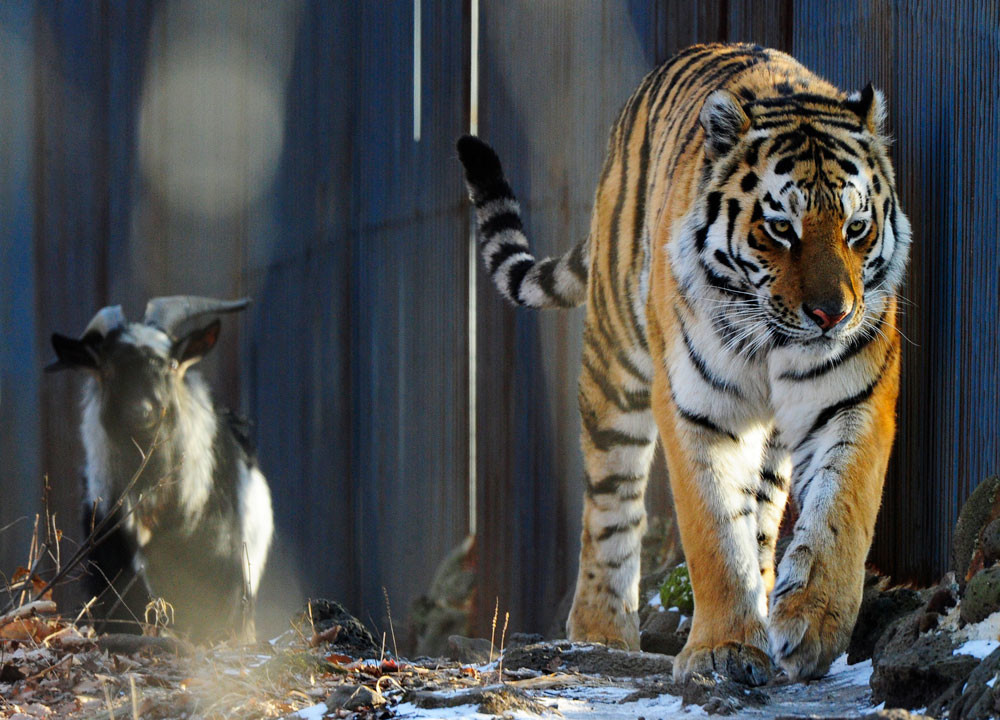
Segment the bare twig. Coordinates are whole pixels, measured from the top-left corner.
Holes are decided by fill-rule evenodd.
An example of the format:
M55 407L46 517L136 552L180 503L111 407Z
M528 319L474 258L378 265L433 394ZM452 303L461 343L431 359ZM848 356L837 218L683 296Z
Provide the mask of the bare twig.
M57 607L55 602L46 600L37 600L21 606L12 611L0 616L0 627L16 620L35 615L45 613L51 614L57 612Z
M489 663L492 663L493 652L494 650L495 632L498 614L499 600L497 596L496 600L495 609L492 621L491 628L490 648Z
M391 614L391 610L389 601L389 597L385 585L382 588L386 603L387 615L389 623L391 636L393 643L394 657L398 659L398 652Z
M91 549L98 546L108 538L120 525L127 518L139 507L143 498L143 493L139 494L136 502L125 514L121 516L107 532L102 533L124 503L126 498L139 479L159 445L160 425L157 429L148 452L143 453L140 449L142 460L139 466L115 503L101 521L95 525L88 538L81 545L64 567L59 570L33 598L35 600L41 597L47 592L72 569L76 567ZM36 537L37 535L37 517L36 519ZM4 611L10 611L10 606Z
M498 682L503 683L502 671L503 667L503 657L505 637L509 619L509 612L505 612L505 619L502 632L501 639L500 653L498 671Z

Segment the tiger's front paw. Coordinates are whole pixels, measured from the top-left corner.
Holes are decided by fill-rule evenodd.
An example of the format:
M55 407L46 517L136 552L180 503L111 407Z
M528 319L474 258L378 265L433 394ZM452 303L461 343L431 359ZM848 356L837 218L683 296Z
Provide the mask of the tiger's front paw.
M746 685L755 686L766 684L772 678L772 663L767 653L757 646L747 643L735 641L726 641L713 646L709 643L688 644L675 658L673 676L675 682L682 683L695 673L710 675L716 672Z
M628 612L623 608L611 607L609 603L598 602L582 597L578 593L574 600L567 624L568 639L575 642L588 642L597 643L624 650L640 650L639 631L639 620L637 612Z
M771 596L768 633L771 656L793 681L823 677L831 664L847 647L861 601L861 583L856 581L849 569L837 567L835 563L824 563L807 544L792 548L782 562L777 581Z

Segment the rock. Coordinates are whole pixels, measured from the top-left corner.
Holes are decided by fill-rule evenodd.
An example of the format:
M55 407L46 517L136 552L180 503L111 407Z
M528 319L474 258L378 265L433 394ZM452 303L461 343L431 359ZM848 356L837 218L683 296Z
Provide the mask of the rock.
M977 623L1000 608L1000 566L982 570L970 579L966 586L960 609L960 615L962 620L967 623Z
M511 649L540 643L545 641L545 637L539 633L526 633L518 632L508 635L505 641L505 649Z
M849 664L855 664L871 657L877 642L890 624L899 618L919 608L923 603L920 593L907 588L884 589L886 579L871 573L866 576L863 598L856 622L847 651Z
M707 677L694 672L683 684L673 686L671 694L680 695L684 706L693 704L699 705L710 714L730 715L747 705L759 707L768 702L767 694L757 689L752 689L734 681L720 676Z
M295 622L307 635L315 629L314 637L323 635L335 626L340 626L340 631L329 634L335 636L330 644L345 654L358 658L373 658L379 656L379 647L368 630L338 602L322 599L310 599L305 610L298 615Z
M890 626L876 644L873 654L873 671L870 683L874 702L909 709L926 707L947 691L953 683L964 681L978 664L977 659L966 655L952 655L956 645L949 634L935 632L919 634L920 620L925 612L921 609L899 619Z
M385 705L387 701L379 692L364 685L344 685L336 688L327 696L325 703L330 711L339 707L348 710L356 710L367 707L375 708Z
M514 712L524 712L540 715L547 713L550 709L530 696L522 690L506 685L494 685L485 687L477 687L454 691L438 692L422 690L408 692L405 697L406 701L424 709L437 709L458 707L463 705L476 704L480 713L499 716Z
M688 633L678 633L678 627L682 617L678 611L672 610L666 610L650 614L640 630L640 646L642 651L670 655L676 655L683 647L687 639Z
M964 586L965 582L975 573L976 568L972 568L974 555L978 547L980 536L985 527L1000 515L1000 476L993 476L980 483L963 506L955 529L952 553L952 563L960 585Z
M469 619L475 583L475 557L474 536L470 535L448 553L437 569L426 593L415 600L411 609L411 629L417 655L436 657L448 654L448 638L453 635L463 635L469 633Z
M598 674L616 677L643 677L653 675L671 675L673 667L673 658L656 654L618 650L599 645L575 644L564 641L535 644L504 651L504 669L527 668L547 673L553 672L561 668L586 674Z
M484 689L477 709L479 713L495 716L508 716L507 713L524 712L536 715L547 714L550 709L530 696L522 690L504 685L498 687Z
M980 544L983 554L984 565L987 567L991 566L1000 561L1000 518L993 520L986 526L981 535Z
M453 635L448 638L448 657L462 663L473 664L485 664L499 657L499 653L492 645L489 640L481 638L470 638L457 635Z
M927 711L936 717L948 717L952 720L986 720L1000 716L1000 679L1000 649L997 649L983 660L971 673L966 682L956 682L945 696L940 698L928 707Z

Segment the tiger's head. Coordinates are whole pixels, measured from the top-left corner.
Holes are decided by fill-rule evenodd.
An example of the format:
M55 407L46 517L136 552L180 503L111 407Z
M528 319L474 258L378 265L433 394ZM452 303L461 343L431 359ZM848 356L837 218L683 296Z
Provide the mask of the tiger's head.
M710 93L699 115L705 134L705 162L700 196L705 200L701 216L693 227L695 248L708 283L731 299L743 326L756 325L777 344L794 343L824 348L844 341L877 322L902 279L909 247L910 225L899 208L884 129L885 115L883 95L869 86L848 96L831 97L802 93L743 102L725 89Z

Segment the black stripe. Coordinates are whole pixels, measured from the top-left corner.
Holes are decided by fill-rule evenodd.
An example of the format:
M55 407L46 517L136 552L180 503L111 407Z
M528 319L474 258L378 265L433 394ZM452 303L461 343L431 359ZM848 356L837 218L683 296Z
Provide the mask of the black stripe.
M721 292L739 300L743 300L747 299L745 293L730 283L728 279L714 271L702 261L698 262L706 275L706 281L713 287Z
M723 380L715 376L708 368L705 362L695 349L682 320L678 313L677 317L683 341L685 345L689 359L701 377L708 385L717 390L725 393L734 395L740 399L744 396L738 388Z
M511 211L504 211L480 223L480 230L481 234L489 238L503 231L510 230L515 230L522 231L523 227L521 218L518 213Z
M583 359L583 367L600 390L605 398L623 412L632 412L649 409L650 405L649 395L648 391L643 393L629 393L623 398L622 393L610 382L605 373L601 372L585 355Z
M741 209L741 205L739 200L735 198L729 198L727 205L727 213L728 217L727 228L727 240L732 238L735 222Z
M722 194L718 191L709 193L707 200L707 210L706 223L695 233L695 245L698 252L702 252L705 248L707 233L712 224L716 221L720 210L721 200Z
M528 247L523 244L512 242L507 242L499 245L497 249L490 255L488 262L488 270L492 276L497 270L507 259L516 254L530 252ZM524 260L528 262L534 263L534 260Z
M572 249L569 258L568 267L577 277L582 283L586 283L588 275L587 269L584 263L584 252L589 238L579 243Z
M535 264L535 260L526 258L512 264L507 274L508 280L508 295L516 302L523 303L519 296L519 292L525 276Z
M846 410L852 409L870 398L883 378L887 369L895 354L895 347L890 346L886 353L885 359L874 380L859 392L824 408L817 416L814 422L804 437L796 446L796 451L802 447L836 415Z
M622 485L645 481L646 477L615 474L606 477L595 483L588 483L586 493L590 496L605 494L616 494Z
M781 477L771 470L765 469L760 471L760 476L763 481L772 486L781 489L785 489L787 486L788 480Z
M545 294L551 298L558 306L566 308L574 306L574 303L560 293L556 286L556 279L558 268L559 258L549 258L539 263L538 278L538 282Z
M690 423L699 426L712 432L718 434L728 437L734 441L738 440L737 436L733 433L720 427L709 418L703 415L692 412L682 407L678 402L675 395L671 393L673 401L680 417Z
M600 428L596 414L591 410L581 408L582 424L595 447L602 452L607 451L613 447L624 446L643 447L649 444L650 440L629 435L616 430Z
M641 518L637 518L626 524L617 524L604 527L599 534L597 540L602 541L606 540L616 534L627 532L638 527L641 523Z

